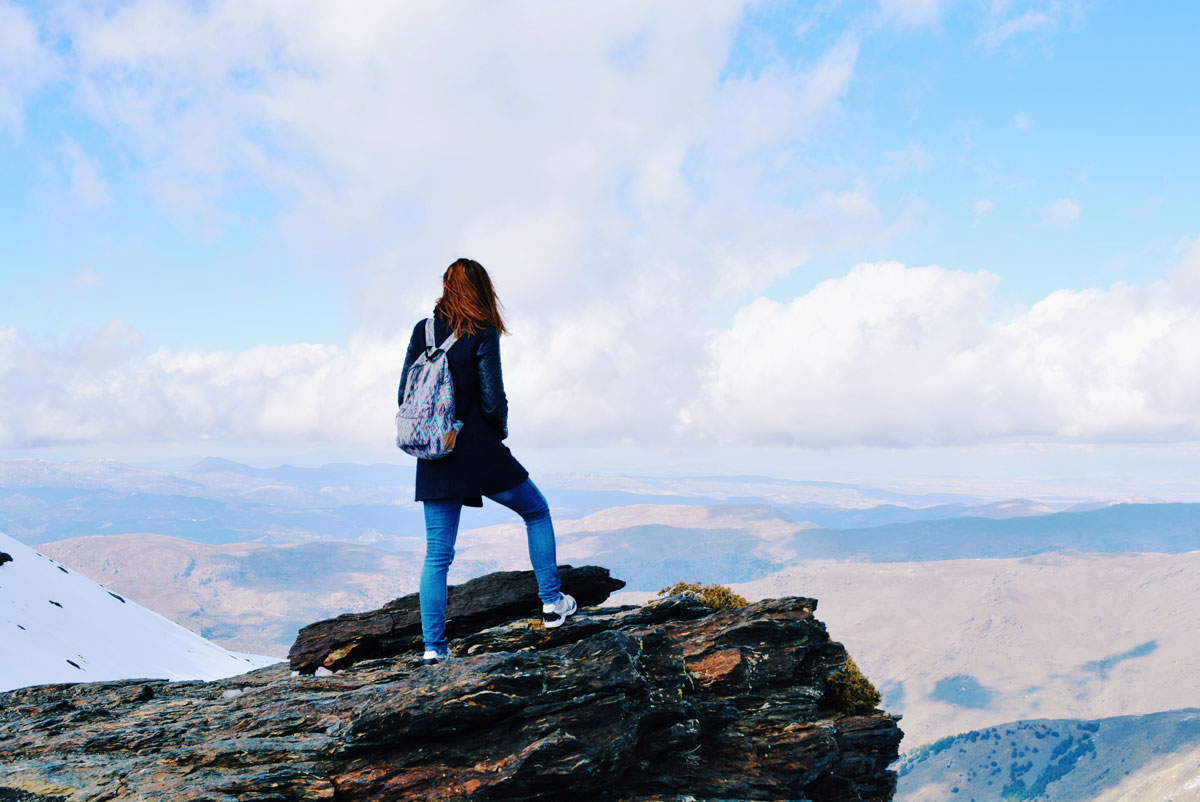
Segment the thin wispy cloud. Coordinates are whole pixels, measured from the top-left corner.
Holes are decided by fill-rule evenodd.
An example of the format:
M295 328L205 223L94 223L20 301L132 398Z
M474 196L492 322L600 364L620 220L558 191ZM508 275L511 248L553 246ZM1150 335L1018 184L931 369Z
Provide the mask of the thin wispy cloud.
M879 0L879 6L886 17L902 24L916 26L929 26L938 24L941 20L942 8L944 4L941 0Z
M995 48L1023 35L1048 35L1065 28L1074 28L1083 15L1082 4L1077 0L992 0L991 10L980 40L988 48Z
M99 163L83 151L75 141L68 139L64 144L63 148L69 168L69 192L72 197L82 208L93 209L109 202L108 183L101 177Z
M0 131L22 129L27 98L49 81L56 71L56 59L54 53L40 44L37 27L20 5L0 0Z
M73 287L78 290L93 290L102 288L105 283L105 276L88 265L75 273L71 282Z
M931 155L922 145L913 143L901 149L889 151L884 154L884 164L883 173L890 178L896 178L910 172L922 173L929 168L933 160Z
M985 198L976 201L971 205L972 215L973 217L972 221L974 225L978 225L985 217L995 210L996 202L989 198Z

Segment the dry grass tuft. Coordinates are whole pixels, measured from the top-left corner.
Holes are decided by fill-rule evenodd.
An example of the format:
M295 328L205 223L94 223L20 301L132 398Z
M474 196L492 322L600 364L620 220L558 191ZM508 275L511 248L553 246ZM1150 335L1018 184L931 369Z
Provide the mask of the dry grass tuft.
M676 584L660 591L658 596L691 595L698 599L704 604L714 610L736 609L747 605L748 601L740 595L721 585L701 585L697 582L692 583L678 582Z

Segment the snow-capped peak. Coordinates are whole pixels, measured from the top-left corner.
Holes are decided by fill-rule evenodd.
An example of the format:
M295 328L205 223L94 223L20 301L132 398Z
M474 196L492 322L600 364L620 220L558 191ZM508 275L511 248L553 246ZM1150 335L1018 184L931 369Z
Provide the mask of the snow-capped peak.
M278 659L233 653L98 584L0 532L0 691L37 684L140 678L191 679L209 680L232 676L276 661Z

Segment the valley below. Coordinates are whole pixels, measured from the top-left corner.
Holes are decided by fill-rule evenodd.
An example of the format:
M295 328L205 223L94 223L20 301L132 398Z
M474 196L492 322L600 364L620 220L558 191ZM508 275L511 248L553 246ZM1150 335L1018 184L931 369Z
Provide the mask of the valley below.
M985 781L953 794L955 772L980 774L974 751L935 753L940 763L913 761L936 745L998 728L1032 734L1043 721L1061 722L1061 729L1103 720L1130 722L1200 707L1200 638L1200 505L1159 503L1149 499L1045 503L1026 499L999 501L960 496L896 497L867 488L749 479L568 481L548 493L554 509L559 564L601 564L627 584L614 603L643 603L677 580L726 585L752 601L794 596L818 599L820 615L883 695L882 708L901 715L907 776L897 799L1001 799ZM395 500L405 476L361 466L263 471L208 460L189 471L166 475L106 465L57 473L42 465L8 467L9 488L0 487L0 523L38 551L229 650L283 657L303 625L343 613L368 611L417 589L425 545L417 508ZM1076 775L1068 799L1137 802L1193 799L1189 761L1200 745L1185 726L1118 776ZM449 579L453 585L489 572L529 568L524 527L499 506L466 513ZM1010 749L987 770L1011 771L1029 760ZM1057 762L1024 769L1028 775L1058 771Z

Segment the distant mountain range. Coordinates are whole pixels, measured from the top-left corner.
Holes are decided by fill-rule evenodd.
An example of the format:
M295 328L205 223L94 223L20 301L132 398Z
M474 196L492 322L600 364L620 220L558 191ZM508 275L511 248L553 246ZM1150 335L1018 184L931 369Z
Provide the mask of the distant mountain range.
M1200 552L1175 555L1050 553L1021 558L904 562L793 561L791 542L810 533L765 504L710 507L639 505L557 522L560 563L611 565L615 576L639 582L617 600L639 602L677 580L720 582L753 599L797 595L818 598L822 620L844 633L846 646L884 694L887 709L902 713L909 746L1000 721L1046 716L1087 718L1200 704L1193 668L1200 658ZM423 545L413 540L405 553L346 543L205 545L156 534L76 538L40 546L47 554L228 647L283 656L303 622L368 608L416 590ZM451 582L492 571L528 568L523 526L505 525L461 532ZM667 549L662 530L678 538ZM752 581L731 583L731 576L750 576Z
M1096 720L1046 719L1019 721L948 737L904 754L898 768L900 777L896 802L943 802L950 799L965 802L1033 802L1038 799L1059 802L1187 802L1200 798L1200 709L1185 709L1137 716L1121 716Z
M834 483L784 481L761 477L584 479L569 476L544 484L558 518L582 518L606 508L643 504L678 506L767 505L799 534L788 543L772 542L774 557L766 561L727 545L734 531L693 543L691 534L666 528L620 532L621 526L603 527L615 560L632 551L640 555L624 565L633 581L653 585L661 573L681 570L702 545L717 552L706 564L729 566L727 581L742 581L798 559L928 560L967 557L1010 557L1066 549L1102 552L1144 551L1179 552L1200 549L1200 504L1087 502L1059 511L1045 502L1023 499L988 501L965 496L899 494ZM170 474L107 461L58 463L35 460L0 462L0 530L30 545L81 536L153 532L209 544L258 542L280 545L333 540L404 552L423 537L423 515L412 497L412 468L398 465L330 465L319 468L255 468L224 460L208 459ZM463 529L514 521L510 511L493 504L464 512ZM657 569L646 566L644 559L652 553L667 560Z
M4 651L0 666L0 691L36 684L94 681L131 678L214 679L235 675L271 663L272 659L232 653L20 543L0 533L0 636Z
M883 691L888 708L904 713L909 745L924 743L951 732L1040 715L1089 717L1200 704L1183 686L1196 685L1185 667L1200 664L1200 648L1189 647L1200 624L1200 504L1156 503L1152 498L1083 502L907 495L836 483L798 482L751 477L561 477L542 483L555 511L560 563L601 563L628 582L628 597L645 597L678 580L733 584L749 597L802 595L820 598L822 616L847 635L847 645ZM367 609L415 589L425 540L421 510L411 499L411 468L396 465L258 469L221 460L204 460L177 472L154 471L106 461L67 464L33 461L0 463L0 528L76 570L233 649L282 655L301 624L342 612ZM451 582L496 570L528 568L524 528L508 510L489 504L483 511L465 510Z

